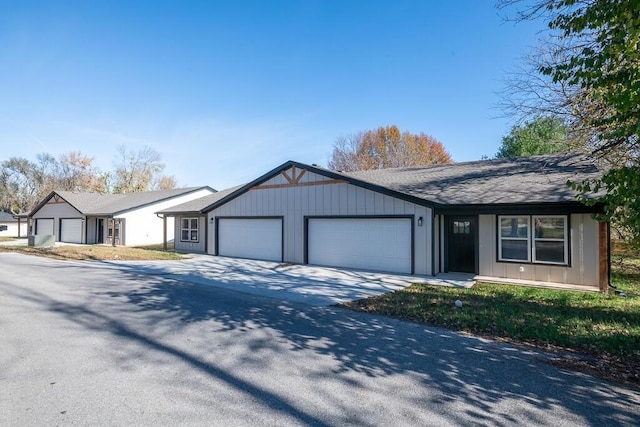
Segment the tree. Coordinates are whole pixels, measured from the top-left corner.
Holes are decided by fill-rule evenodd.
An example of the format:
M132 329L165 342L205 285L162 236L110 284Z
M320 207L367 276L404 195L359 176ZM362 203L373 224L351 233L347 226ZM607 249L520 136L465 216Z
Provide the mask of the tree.
M56 176L56 190L83 192L94 192L103 193L109 191L103 176L98 168L93 165L94 158L85 155L79 151L71 151L61 155L58 162L58 168Z
M155 180L155 181L153 185L153 188L157 190L166 190L173 189L177 187L177 182L174 176L170 176L164 175Z
M147 191L151 189L153 184L154 179L158 177L165 167L161 160L161 154L150 147L146 146L136 152L132 150L130 151L124 146L118 147L118 157L114 164L115 168L113 179L113 193L129 193L134 192Z
M451 163L451 157L442 144L434 138L423 133L416 135L406 132L401 132L397 126L393 125L348 136L341 136L336 141L328 165L330 169L345 171L352 171L378 169L398 167L427 165L445 163Z
M573 124L582 123L577 129L585 142L585 147L594 159L599 160L604 170L603 178L581 183L573 183L574 188L591 192L590 196L581 198L587 203L604 203L606 213L602 218L631 230L632 240L640 247L640 212L637 208L638 193L637 188L640 177L640 4L637 0L538 0L523 6L516 19L526 20L541 18L548 22L549 38L543 45L549 53L548 60L537 69L542 79L546 76L551 84L566 88L568 105L575 120ZM520 0L503 0L499 4L502 8L517 3L522 4ZM540 105L545 106L545 98L540 98ZM597 193L604 189L604 195Z
M57 160L48 154L38 154L36 163L24 158L14 157L0 163L0 207L15 214L29 212L39 200L55 188L55 173L57 166Z
M502 138L502 144L495 156L497 158L509 158L554 153L566 151L568 147L567 136L567 129L562 120L557 117L546 117L540 116L530 122L526 122L522 125L513 126L509 134Z

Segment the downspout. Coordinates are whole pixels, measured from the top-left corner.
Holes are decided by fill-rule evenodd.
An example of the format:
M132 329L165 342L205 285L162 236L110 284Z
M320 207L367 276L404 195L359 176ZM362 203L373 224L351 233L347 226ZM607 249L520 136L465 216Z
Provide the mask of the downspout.
M618 291L616 286L612 283L612 265L611 252L612 254L611 245L611 226L610 221L607 221L607 251L608 273L608 286L615 291Z
M167 223L166 216L164 215L160 215L156 213L157 217L162 219L163 221L163 251L167 252Z
M435 258L435 245L436 247L435 240L435 212L433 208L431 210L432 214L431 229L432 227L431 234L431 256L432 260L431 261L431 274L432 276L436 276Z

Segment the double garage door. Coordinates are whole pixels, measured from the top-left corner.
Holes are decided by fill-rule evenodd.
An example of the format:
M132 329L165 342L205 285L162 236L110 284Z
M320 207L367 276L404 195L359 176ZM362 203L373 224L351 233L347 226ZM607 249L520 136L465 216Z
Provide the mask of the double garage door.
M60 234L59 239L61 242L74 243L82 243L82 219L60 219ZM36 219L36 234L41 235L54 235L54 219Z
M307 226L307 263L317 265L404 273L412 274L412 221L408 218L309 218ZM283 218L219 218L217 231L218 245L218 255L267 260L279 262L283 261Z
M217 240L218 255L242 258L257 259L280 262L283 260L283 218L219 218L217 225Z
M412 274L412 237L411 220L406 218L311 218L308 221L308 236L307 247L309 264L403 273Z

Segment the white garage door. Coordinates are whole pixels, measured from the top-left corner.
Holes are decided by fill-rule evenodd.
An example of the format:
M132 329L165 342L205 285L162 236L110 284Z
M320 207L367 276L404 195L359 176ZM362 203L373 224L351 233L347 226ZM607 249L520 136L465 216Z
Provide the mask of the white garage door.
M412 273L412 239L411 220L403 218L382 219L378 218L330 219L311 218L308 224L308 263L310 264L404 273Z
M229 218L220 218L218 221L218 254L224 256L275 261L282 262L282 220L270 218L247 219Z
M76 243L82 243L82 223L81 219L61 219L61 235L60 240L61 242Z
M54 233L54 220L52 219L37 219L36 222L36 234L39 235L53 235Z

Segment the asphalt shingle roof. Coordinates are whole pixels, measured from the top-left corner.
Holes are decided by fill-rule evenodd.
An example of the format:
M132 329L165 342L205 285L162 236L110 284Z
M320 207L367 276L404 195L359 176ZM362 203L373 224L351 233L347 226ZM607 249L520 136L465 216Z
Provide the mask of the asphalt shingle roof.
M569 154L536 156L513 159L499 159L417 167L397 168L343 173L343 175L442 205L473 205L576 202L576 192L566 185L568 180L580 181L586 178L595 178L601 175L597 167L578 152Z
M4 211L0 211L0 222L17 222L17 220L18 219L14 218L13 214Z
M54 192L57 194L82 213L86 215L111 215L168 199L208 187L188 187L186 188L119 194L108 194L86 193L60 191Z
M156 213L165 214L194 213L199 212L231 193L242 187L243 185L237 186L222 190L215 193L174 206L170 207Z

